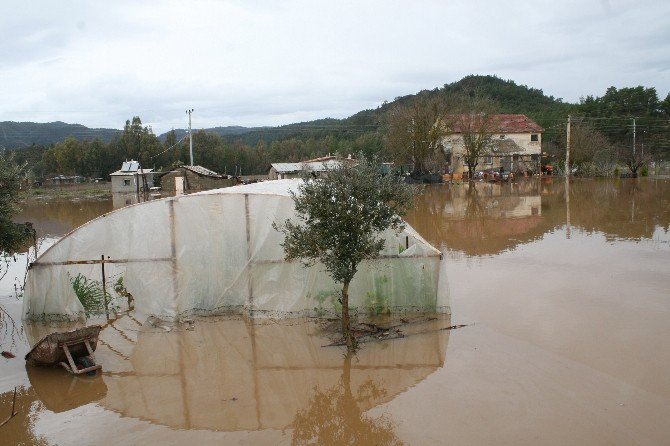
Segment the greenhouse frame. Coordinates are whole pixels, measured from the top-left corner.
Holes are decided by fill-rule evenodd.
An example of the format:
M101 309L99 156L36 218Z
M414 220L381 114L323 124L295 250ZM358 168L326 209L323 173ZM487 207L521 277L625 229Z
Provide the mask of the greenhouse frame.
M29 269L24 299L23 316L24 320L75 320L85 318L86 312L72 285L77 278L102 287L108 304L107 313L119 311L125 304L126 296L131 295L136 312L174 321L185 315L240 313L252 316L321 315L337 311L339 286L328 275L320 263L306 268L300 261L285 261L282 245L283 235L273 228L273 223L280 223L295 216L291 191L297 192L301 180L277 180L149 201L104 214L69 233L38 257ZM350 286L350 306L360 311L379 312L449 312L448 303L438 296L441 254L407 224L401 232L389 230L381 234L385 241L384 249L376 259L363 262Z

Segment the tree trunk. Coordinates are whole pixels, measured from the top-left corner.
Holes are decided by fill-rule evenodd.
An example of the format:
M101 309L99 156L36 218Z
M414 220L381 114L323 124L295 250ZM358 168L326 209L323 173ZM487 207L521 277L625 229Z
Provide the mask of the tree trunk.
M471 182L475 181L474 180L474 175L476 167L476 165L474 164L467 163L468 169L468 180Z
M344 337L346 344L348 352L354 352L354 344L350 326L349 307L348 303L349 297L348 295L349 281L345 281L343 285L342 294L342 315L341 319L342 323L342 333Z

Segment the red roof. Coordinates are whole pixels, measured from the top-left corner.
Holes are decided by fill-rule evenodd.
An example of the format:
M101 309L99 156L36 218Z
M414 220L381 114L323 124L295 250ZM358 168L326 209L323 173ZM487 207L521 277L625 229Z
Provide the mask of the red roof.
M543 128L526 116L522 114L497 114L488 116L490 120L486 124L490 133L541 133ZM476 128L480 120L485 119L482 115L467 115L452 115L448 120L452 132L457 133L462 133L464 129L469 127Z

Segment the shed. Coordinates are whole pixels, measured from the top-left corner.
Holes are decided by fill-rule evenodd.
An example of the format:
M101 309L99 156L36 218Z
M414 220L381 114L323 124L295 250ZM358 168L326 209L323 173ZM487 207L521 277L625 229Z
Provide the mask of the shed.
M236 184L236 180L226 175L221 175L213 171L202 166L180 166L170 171L161 178L161 189L168 192L172 192L177 194L199 192L207 190L229 187Z
M299 178L304 170L312 172L316 176L318 176L329 169L334 169L340 165L341 161L333 158L322 161L317 160L313 160L296 163L272 163L268 173L268 179L271 180L284 179Z
M101 281L101 263L108 284L122 279L126 288L134 297L137 312L172 320L184 314L219 314L227 312L243 312L249 315L306 315L328 313L336 307L339 287L325 272L321 264L306 268L298 261L286 262L282 247L283 235L273 229L273 222L281 222L296 215L290 191L297 191L301 180L282 180L226 188L150 201L116 210L89 222L67 235L39 256L29 269L23 307L23 318L33 320L76 319L83 316L84 310L73 290L72 279L80 274L92 280ZM402 232L388 231L382 234L386 244L379 258L363 262L350 287L350 305L362 309L372 305L380 305L392 311L448 311L448 304L438 299L437 291L441 253L407 225Z
M111 174L112 188L112 193L131 193L147 191L154 186L154 174L153 169L143 169L138 161L133 160L123 162L121 169Z

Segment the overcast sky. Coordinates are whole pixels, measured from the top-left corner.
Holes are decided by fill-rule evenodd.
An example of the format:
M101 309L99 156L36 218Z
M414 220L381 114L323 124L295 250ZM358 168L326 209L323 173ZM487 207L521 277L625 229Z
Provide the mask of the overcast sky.
M94 127L122 128L124 121L136 114L157 133L187 126L186 108L194 108L194 127L275 125L328 117L342 118L402 95L442 86L470 74L492 74L543 90L547 94L573 102L586 95L602 95L608 86L654 86L663 99L670 89L670 0L493 1L457 0L431 1L110 1L0 1L0 120L48 122L57 120Z

